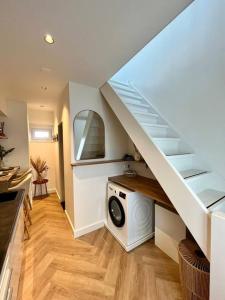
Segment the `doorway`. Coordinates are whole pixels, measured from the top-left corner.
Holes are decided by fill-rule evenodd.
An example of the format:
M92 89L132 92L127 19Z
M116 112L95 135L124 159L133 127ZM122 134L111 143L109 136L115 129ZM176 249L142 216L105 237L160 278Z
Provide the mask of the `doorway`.
M65 191L64 174L64 158L63 141L63 124L62 122L58 124L58 138L59 162L59 176L61 191L61 204L64 210L65 210Z

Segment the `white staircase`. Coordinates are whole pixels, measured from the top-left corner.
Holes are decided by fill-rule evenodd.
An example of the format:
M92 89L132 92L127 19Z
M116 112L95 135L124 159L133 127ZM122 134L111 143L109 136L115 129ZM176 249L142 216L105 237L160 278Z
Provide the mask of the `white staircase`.
M136 88L128 83L110 81L101 88L102 93L117 116L125 129L139 150L181 217L209 260L210 260L210 231L211 221L210 216L212 211L222 210L225 211L225 181L206 166L192 150L163 119L150 103Z

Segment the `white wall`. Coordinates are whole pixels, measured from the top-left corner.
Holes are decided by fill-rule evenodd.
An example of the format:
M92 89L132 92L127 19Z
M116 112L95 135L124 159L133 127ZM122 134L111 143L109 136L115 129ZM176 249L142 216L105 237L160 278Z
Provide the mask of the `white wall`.
M49 180L48 185L48 192L55 192L56 190L56 160L55 145L56 144L51 141L38 141L30 140L30 156L34 159L35 159L40 156L41 159L46 161L49 168L47 172L47 177L45 177ZM28 113L29 125L30 129L33 126L38 128L51 126L52 128L54 124L54 113L53 111L49 111L34 109L28 109ZM37 172L33 172L35 178Z
M122 174L125 168L126 168L124 163L110 163L110 164L76 167L73 168L74 201L75 207L75 221L74 225L75 229L75 237L102 226L105 218L104 207L105 209L107 179L110 176ZM128 152L128 137L117 118L101 95L98 89L71 82L69 83L70 112L71 124L73 124L74 117L79 112L83 110L92 110L98 113L103 119L105 126L106 155L103 160L120 159ZM71 162L75 162L74 148L76 140L72 130L71 158Z
M75 167L73 171L74 187L75 213L75 237L77 237L99 228L103 226L105 221L106 215L106 197L108 177L111 176L116 176L122 174L126 168L126 164L123 162L118 163L113 163L98 165Z
M0 144L6 148L6 149L15 147L15 150L7 155L4 159L5 164L11 166L19 166L23 169L29 169L29 153L28 130L27 108L27 104L24 102L9 100L11 101L7 101L7 117L0 117L0 121L5 121L5 133L8 137L8 139L0 141Z
M115 78L119 80L130 80L149 98L156 107L169 122L178 132L209 165L213 170L220 174L225 178L225 162L224 158L225 148L224 136L225 128L224 115L225 117L225 86L224 82L225 74L225 57L224 53L225 45L225 20L224 16L225 2L218 0L195 0L187 9L170 24L137 55L124 67L116 74Z
M71 81L69 86L70 92L70 113L72 123L76 114L83 110L92 110L98 113L102 118L104 122L105 128L105 148L106 154L104 159L117 159L122 158L124 154L128 151L128 137L126 133L123 129L119 121L115 115L112 111L98 89L79 84L72 82ZM73 139L71 157L72 162L75 162L75 158L74 151L75 140L72 133Z
M53 126L54 124L54 111L43 110L39 109L30 108L29 107L28 112L29 123L33 125L48 126Z
M62 186L60 170L59 165L59 152L58 143L56 143L55 148L55 152L57 156L56 163L56 188L58 193L61 200L65 200L65 207L67 215L70 221L72 226L74 226L74 205L73 182L73 176L71 164L71 153L72 131L72 125L70 108L69 97L69 85L67 85L61 95L58 105L55 120L55 132L57 132L57 128L59 123L63 122L63 140L64 162L64 173L65 195L65 199L62 199Z

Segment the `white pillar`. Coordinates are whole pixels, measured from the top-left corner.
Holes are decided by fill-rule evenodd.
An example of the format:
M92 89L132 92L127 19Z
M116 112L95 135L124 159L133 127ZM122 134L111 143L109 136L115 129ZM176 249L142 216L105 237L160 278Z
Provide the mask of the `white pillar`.
M220 300L225 299L225 214L221 212L216 212L212 214L211 227L211 249L210 272L210 300Z

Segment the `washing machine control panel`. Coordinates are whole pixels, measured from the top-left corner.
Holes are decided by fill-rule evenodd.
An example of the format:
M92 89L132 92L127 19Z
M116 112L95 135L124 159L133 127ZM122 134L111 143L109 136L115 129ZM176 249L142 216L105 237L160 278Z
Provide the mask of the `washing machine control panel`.
M119 196L124 199L126 199L126 194L122 192L119 192Z

